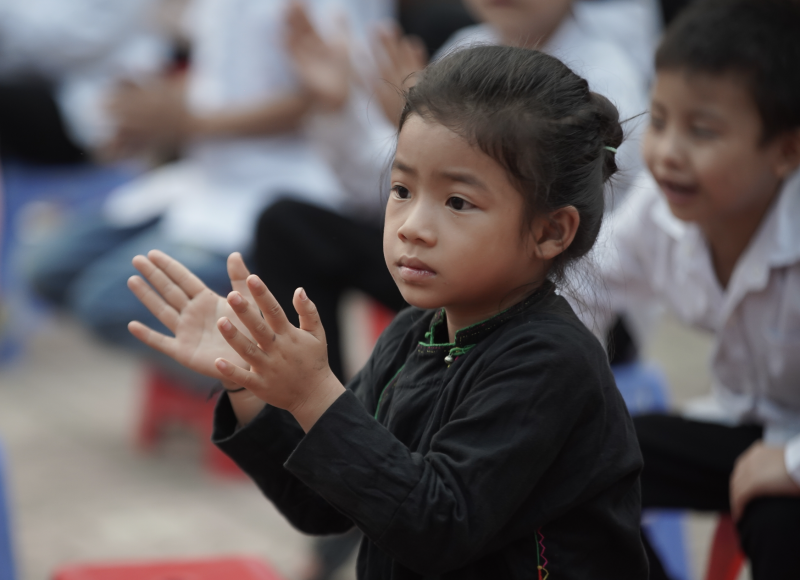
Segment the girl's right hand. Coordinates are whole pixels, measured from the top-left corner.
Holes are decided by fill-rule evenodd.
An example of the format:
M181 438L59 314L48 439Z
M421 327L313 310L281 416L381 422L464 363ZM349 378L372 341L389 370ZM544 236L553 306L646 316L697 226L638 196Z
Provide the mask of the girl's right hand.
M241 324L226 299L215 293L182 264L161 251L151 250L147 256L137 255L132 260L134 266L149 281L149 286L141 277L134 275L128 281L128 286L142 303L173 333L174 338L158 332L137 321L130 322L128 328L133 335L144 343L170 357L191 370L219 380L225 379L215 366L214 361L221 357L245 369L249 369L249 365L230 347L217 328L217 320L224 316L233 321L242 332L249 336L249 331ZM251 296L245 281L250 274L239 253L232 253L228 259L227 266L233 289L247 296Z

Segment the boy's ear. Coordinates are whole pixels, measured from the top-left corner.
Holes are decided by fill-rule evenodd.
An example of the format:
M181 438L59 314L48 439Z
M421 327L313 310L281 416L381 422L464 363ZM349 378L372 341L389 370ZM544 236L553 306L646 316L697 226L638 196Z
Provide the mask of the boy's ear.
M573 241L580 223L580 216L578 210L573 206L567 206L535 218L531 230L533 256L542 260L551 260L566 250Z
M774 169L777 176L781 179L785 178L797 169L800 165L800 128L796 128L777 137L777 154Z

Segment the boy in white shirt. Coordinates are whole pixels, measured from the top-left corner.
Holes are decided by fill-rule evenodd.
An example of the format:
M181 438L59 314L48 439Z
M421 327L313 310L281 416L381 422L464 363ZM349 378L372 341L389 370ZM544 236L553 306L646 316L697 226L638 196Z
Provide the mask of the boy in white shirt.
M675 416L641 416L634 419L645 461L642 477L643 507L687 508L731 513L738 525L743 549L751 561L754 580L796 578L800 569L800 400L800 109L800 41L800 4L793 0L703 0L685 11L667 32L657 52L650 124L644 137L644 156L651 173L634 185L635 192L606 225L607 240L598 258L605 293L597 301L609 309L593 311L588 319L601 329L615 311L659 300L684 323L716 334L712 363L715 413L691 419ZM652 550L651 578L667 578Z

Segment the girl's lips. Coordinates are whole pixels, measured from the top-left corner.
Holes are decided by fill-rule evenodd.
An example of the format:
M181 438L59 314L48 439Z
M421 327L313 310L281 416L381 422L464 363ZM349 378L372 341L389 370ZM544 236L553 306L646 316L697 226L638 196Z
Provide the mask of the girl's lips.
M416 259L407 259L403 258L398 262L398 266L400 277L407 282L419 282L430 278L436 275L436 272L424 263Z

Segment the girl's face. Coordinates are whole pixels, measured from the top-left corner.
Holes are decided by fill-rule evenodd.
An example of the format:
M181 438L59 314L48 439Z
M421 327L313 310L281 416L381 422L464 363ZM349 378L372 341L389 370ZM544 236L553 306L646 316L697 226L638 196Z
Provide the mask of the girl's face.
M520 234L524 200L509 180L502 166L457 134L440 124L412 115L405 123L398 138L397 151L391 174L392 191L387 205L384 235L384 252L387 265L404 298L409 304L423 308L446 307L449 328L459 329L483 320L515 303L531 290L531 285L545 276L546 264L533 253L533 240Z
M478 20L487 24L496 30L500 35L504 44L532 48L538 47L552 35L569 12L573 0L466 0L467 7Z

